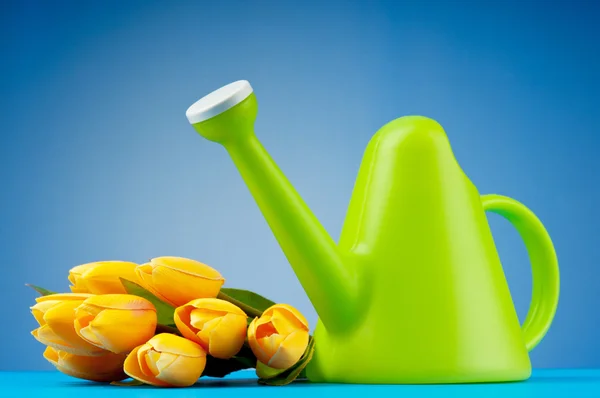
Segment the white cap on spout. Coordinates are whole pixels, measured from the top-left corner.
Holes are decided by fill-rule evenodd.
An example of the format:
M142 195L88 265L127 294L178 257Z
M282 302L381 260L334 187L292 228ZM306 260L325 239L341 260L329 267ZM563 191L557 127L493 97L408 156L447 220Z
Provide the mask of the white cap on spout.
M238 104L247 98L254 91L248 81L244 80L240 80L229 84L218 89L205 96L190 106L186 112L186 116L191 125L207 120L224 112Z

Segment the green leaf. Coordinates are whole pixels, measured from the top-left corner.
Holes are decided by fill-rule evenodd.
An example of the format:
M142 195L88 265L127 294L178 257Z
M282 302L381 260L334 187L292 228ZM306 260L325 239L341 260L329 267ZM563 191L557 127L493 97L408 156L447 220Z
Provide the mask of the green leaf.
M33 289L37 292L42 296L56 294L56 292L51 291L47 289L31 284L27 284L24 286L27 286Z
M132 380L118 381L114 381L110 383L111 385L120 386L139 386L144 385L144 383L140 381L135 379L130 379Z
M120 277L121 282L128 293L134 295L144 298L151 302L155 307L157 312L158 324L170 326L175 326L174 315L175 308L159 299L152 293L136 283Z
M306 368L304 368L299 374L297 378L298 379L307 379L306 370Z
M289 369L278 369L272 368L268 366L261 362L257 362L256 367L256 373L259 379L272 379L287 371Z
M254 292L248 290L231 288L222 288L221 291L231 297L263 312L270 307L276 304L275 302L260 295Z
M314 353L314 340L312 336L310 336L308 346L303 355L297 363L283 372L273 372L269 371L262 374L262 375L271 377L265 378L260 377L258 381L261 384L275 386L281 386L289 384L298 378L303 372L306 366L312 358ZM257 374L258 372L258 365L257 367ZM271 368L265 367L271 369Z
M270 307L276 304L276 303L258 294L248 290L229 288L221 288L218 298L232 303L239 307L250 317L254 317L262 315L263 312Z

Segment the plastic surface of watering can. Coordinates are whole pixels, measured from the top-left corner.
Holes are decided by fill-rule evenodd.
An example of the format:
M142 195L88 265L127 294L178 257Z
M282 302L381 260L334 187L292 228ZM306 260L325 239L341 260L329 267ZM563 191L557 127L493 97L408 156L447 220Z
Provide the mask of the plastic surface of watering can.
M532 374L528 352L543 338L553 319L559 296L559 275L556 255L549 236L539 219L522 204L508 197L493 195L481 196L456 161L443 128L434 120L418 116L403 117L389 122L374 135L366 148L349 206L339 243L334 242L257 139L253 127L257 112L257 99L248 81L238 81L207 95L191 106L186 114L191 124L203 137L223 145L236 165L319 316L315 333L315 354L306 371L309 380L319 382L367 383L463 383L525 380ZM486 217L486 210L502 215L514 225L524 240L532 266L533 290L531 305L524 324L520 325Z

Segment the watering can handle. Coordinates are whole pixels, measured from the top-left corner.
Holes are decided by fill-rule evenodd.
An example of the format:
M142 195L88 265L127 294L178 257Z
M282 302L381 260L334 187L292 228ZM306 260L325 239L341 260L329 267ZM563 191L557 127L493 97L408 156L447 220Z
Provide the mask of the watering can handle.
M518 231L526 246L532 268L533 289L530 307L522 327L526 348L530 351L541 341L549 328L554 317L558 302L560 281L557 257L550 237L544 226L534 213L521 203L511 198L498 195L483 195L481 199L484 210L499 214L508 220Z

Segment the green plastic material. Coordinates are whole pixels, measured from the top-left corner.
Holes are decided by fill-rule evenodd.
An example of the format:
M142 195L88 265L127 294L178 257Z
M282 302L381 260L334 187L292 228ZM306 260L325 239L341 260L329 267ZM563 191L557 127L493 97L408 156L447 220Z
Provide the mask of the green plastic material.
M318 382L368 383L449 383L515 381L530 378L531 367L528 351L534 348L546 333L555 314L559 292L559 274L556 256L550 237L537 217L521 203L507 197L495 195L481 196L455 160L445 132L437 122L421 116L403 117L390 122L378 131L367 146L356 182L339 243L334 242L277 166L256 137L253 128L257 110L256 94L252 94L233 108L193 126L201 135L224 146L235 163L319 316L315 333L315 355L307 368L308 379ZM524 326L520 326L486 217L485 210L502 215L514 225L524 240L532 264L533 290L531 305Z

